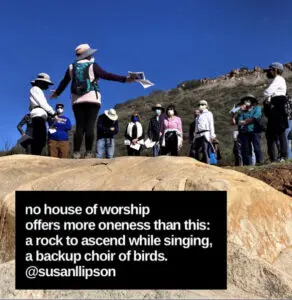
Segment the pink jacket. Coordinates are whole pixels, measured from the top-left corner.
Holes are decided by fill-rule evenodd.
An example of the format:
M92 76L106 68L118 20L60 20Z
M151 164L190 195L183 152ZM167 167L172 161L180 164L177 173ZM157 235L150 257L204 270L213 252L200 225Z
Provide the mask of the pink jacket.
M161 123L160 132L160 136L163 136L166 129L177 129L182 135L182 122L180 117L174 116L171 118L165 116Z

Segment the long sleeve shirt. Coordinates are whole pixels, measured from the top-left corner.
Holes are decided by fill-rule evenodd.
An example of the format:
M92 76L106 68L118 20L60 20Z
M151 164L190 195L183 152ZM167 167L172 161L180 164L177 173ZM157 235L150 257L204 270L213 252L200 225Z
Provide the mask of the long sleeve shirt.
M153 141L159 141L159 135L161 123L161 116L155 116L150 119L148 127L148 137Z
M57 131L51 134L49 131L48 135L48 139L50 140L61 141L68 141L69 137L69 131L70 131L72 127L71 124L70 119L64 116L58 116L58 119L60 120L56 121L48 120L49 127L57 129L55 130Z
M203 110L197 119L196 124L195 134L195 138L199 138L200 137L205 136L208 141L211 139L209 138L213 139L216 138L214 126L214 120L212 112L208 111L210 110L204 109L206 110Z
M115 121L110 120L105 114L103 114L99 116L97 123L97 139L106 138L113 138L118 132L119 127L118 126L118 122L117 120ZM111 130L112 127L114 127L114 130Z
M47 119L48 115L50 116L54 116L55 112L53 108L49 105L45 96L43 92L39 87L35 86L33 86L30 90L30 111L31 109L30 116L32 118L37 117L41 117L45 119Z
M285 96L287 91L287 87L285 79L282 76L278 75L273 79L273 80L269 86L264 92L264 96L267 97L281 96Z
M181 118L176 116L171 117L167 117L167 116L162 120L160 130L160 134L163 136L166 129L177 129L181 134L182 137L182 123Z
M121 76L111 73L107 72L100 67L97 63L93 63L89 69L89 77L91 82L101 79L120 82L125 83L128 78L125 76ZM84 95L79 95L71 94L72 100L72 104L75 104L85 102L101 103L101 96L99 92L94 91L90 91ZM72 78L73 65L71 63L67 69L63 79L60 83L55 93L59 96L65 89L70 82ZM87 59L78 61L78 63L87 63L90 61Z
M260 106L255 106L249 111L244 111L239 115L238 122L245 120L254 119L254 121L253 122L246 125L242 125L242 127L239 123L239 131L244 132L260 132L260 129L258 123L255 121L260 119L262 112L262 110Z

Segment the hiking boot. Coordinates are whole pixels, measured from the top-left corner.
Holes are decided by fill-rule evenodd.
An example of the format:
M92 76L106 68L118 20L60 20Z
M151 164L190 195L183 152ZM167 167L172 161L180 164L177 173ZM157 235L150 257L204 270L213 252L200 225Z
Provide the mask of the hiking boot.
M92 152L86 152L84 158L87 159L93 158L92 157Z
M73 154L73 158L76 159L80 159L81 157L81 156L80 152L74 152Z

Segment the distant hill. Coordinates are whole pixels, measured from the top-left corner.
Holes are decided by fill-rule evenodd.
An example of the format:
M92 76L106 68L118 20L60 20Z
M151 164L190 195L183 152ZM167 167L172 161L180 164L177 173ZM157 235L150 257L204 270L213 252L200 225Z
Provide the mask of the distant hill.
M233 138L232 131L236 130L236 126L232 126L229 112L233 105L237 103L242 96L248 93L253 93L261 102L263 99L263 89L267 86L268 82L263 74L256 74L252 73L242 77L224 80L213 80L213 82L204 85L200 84L195 84L200 81L194 81L193 88L190 84L184 88L179 84L177 88L172 89L168 91L154 91L148 96L136 98L114 106L119 116L120 132L117 136L116 141L117 148L116 151L116 156L126 155L125 147L123 144L125 128L133 111L138 111L141 116L144 128L147 132L148 122L153 114L151 107L157 103L161 103L165 107L170 103L175 104L179 115L182 119L184 135L184 146L180 153L181 156L187 155L189 150L188 137L189 124L193 121L193 115L194 107L197 107L199 100L204 99L208 101L210 108L214 115L215 125L215 131L220 142L221 149L223 158L221 164L230 164L233 160L233 155L232 151L233 143ZM284 74L286 79L289 93L292 93L292 71L286 70ZM262 139L264 152L266 147L266 140L263 133ZM151 151L144 149L142 155L151 155Z

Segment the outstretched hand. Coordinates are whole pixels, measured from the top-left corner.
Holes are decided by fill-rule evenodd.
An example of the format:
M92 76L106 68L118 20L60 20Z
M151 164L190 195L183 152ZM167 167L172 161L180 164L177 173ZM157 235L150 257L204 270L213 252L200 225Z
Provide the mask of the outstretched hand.
M127 83L131 83L135 81L137 79L132 78L134 77L127 76L127 80L126 81Z
M50 99L54 99L58 97L57 93L56 95L56 90L51 90L52 93L49 97Z

